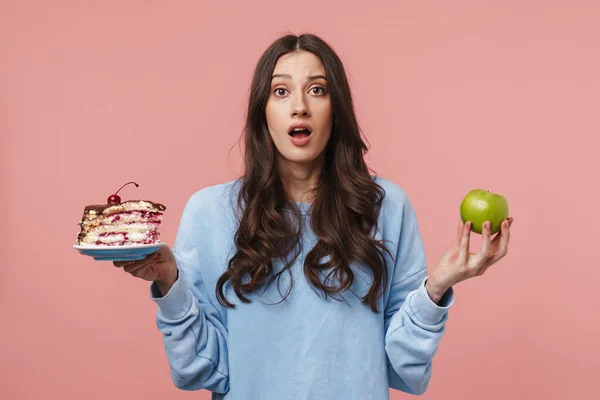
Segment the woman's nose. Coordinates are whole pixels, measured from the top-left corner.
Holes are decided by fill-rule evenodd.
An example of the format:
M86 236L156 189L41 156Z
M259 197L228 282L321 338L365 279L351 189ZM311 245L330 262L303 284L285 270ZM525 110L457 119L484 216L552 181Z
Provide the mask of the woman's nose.
M296 97L294 103L292 107L292 116L302 116L304 117L309 116L309 111L305 101L302 95Z

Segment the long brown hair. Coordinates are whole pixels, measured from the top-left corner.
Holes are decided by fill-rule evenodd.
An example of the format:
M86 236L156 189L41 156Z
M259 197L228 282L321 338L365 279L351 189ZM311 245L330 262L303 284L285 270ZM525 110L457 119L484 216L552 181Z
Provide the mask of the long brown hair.
M302 218L299 208L285 193L276 162L277 150L267 129L265 108L270 95L271 77L278 59L285 54L299 50L305 50L319 57L325 68L333 113L332 135L325 149L325 160L311 207L311 228L319 240L305 258L304 274L311 287L331 296L351 288L355 277L350 265L352 261L363 262L372 272L373 282L367 294L361 298L363 303L378 313L377 300L388 280L384 251L391 255L386 247L372 236L377 229L377 220L385 192L373 179L363 158L368 149L362 138L355 115L352 97L343 64L332 48L323 40L313 34L293 35L289 34L280 38L269 46L257 63L252 80L245 127L243 134L245 167L237 204L241 212L240 223L234 239L237 251L229 261L226 271L218 279L216 293L219 303L226 307L235 307L224 295L223 287L229 280L239 300L245 303L252 302L246 295L268 286L291 268L298 256L297 246L300 242ZM285 268L274 274L273 259L285 259ZM328 285L327 280L333 275L340 285ZM286 258L293 249L297 249L291 261ZM324 283L320 278L324 271L329 271ZM291 293L291 287L283 300Z

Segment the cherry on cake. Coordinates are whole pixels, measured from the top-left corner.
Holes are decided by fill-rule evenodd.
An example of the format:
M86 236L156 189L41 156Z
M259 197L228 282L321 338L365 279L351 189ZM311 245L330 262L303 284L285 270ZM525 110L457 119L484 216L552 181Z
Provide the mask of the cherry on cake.
M159 242L159 228L162 222L164 212L166 208L164 205L147 200L131 200L123 202L117 194L127 184L132 183L139 186L136 182L129 182L121 187L117 192L108 198L107 204L101 205L86 205L80 224L81 229L77 239L77 245L104 246L117 246L147 244L155 244Z

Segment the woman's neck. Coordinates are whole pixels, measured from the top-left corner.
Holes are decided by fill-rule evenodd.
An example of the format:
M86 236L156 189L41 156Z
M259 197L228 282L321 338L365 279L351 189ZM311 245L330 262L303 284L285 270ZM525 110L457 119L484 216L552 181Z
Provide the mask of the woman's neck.
M318 186L319 179L322 169L322 161L316 160L311 164L299 164L291 162L287 160L281 160L278 164L280 176L286 193L292 201L308 203L313 201L314 195Z

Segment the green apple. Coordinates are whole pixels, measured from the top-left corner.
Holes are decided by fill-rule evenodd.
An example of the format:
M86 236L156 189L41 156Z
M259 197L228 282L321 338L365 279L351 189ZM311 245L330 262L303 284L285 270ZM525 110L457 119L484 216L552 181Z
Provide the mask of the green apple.
M499 231L501 227L501 223L508 218L509 214L508 202L504 196L480 189L474 189L467 194L462 201L460 207L460 213L463 224L467 221L472 221L471 230L481 235L484 221L490 221L491 225L491 236Z

